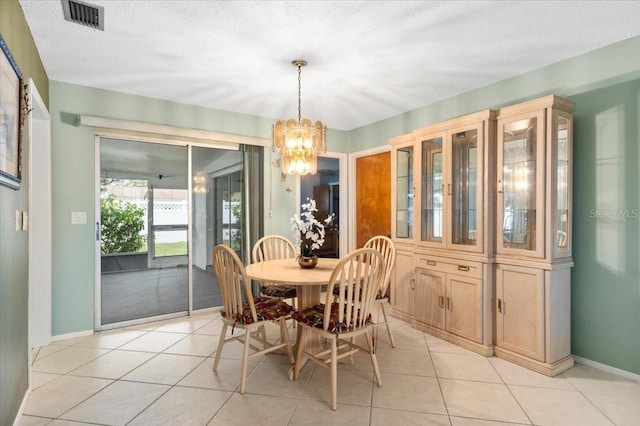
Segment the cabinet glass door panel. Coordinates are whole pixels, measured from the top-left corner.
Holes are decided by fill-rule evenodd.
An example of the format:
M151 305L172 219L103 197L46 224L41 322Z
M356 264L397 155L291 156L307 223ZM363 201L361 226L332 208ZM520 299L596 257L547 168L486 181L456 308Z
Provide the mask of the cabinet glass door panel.
M443 234L443 195L442 191L443 185L443 137L438 137L433 139L427 140L422 142L422 169L421 218L421 240L424 241L441 243Z
M451 135L451 181L448 185L447 191L451 201L450 207L451 211L451 244L475 246L478 240L478 201L477 197L478 191L478 133L477 129L455 133Z
M570 157L569 144L570 119L563 116L558 116L556 121L557 125L555 138L557 137L555 158L556 160L556 169L555 167L557 191L555 218L555 235L551 235L555 240L556 251L561 252L568 252L569 248L569 234L568 236L570 214L569 207L570 202L569 195L569 175L570 171L569 166Z
M499 189L502 193L502 205L498 207L502 208L502 244L506 248L529 250L536 251L536 224L537 164L537 118L529 118L506 124L503 128L502 161L502 182L499 182Z
M413 147L406 147L397 150L397 155L396 198L396 210L395 214L396 226L396 238L413 238L413 190L414 186L413 181Z

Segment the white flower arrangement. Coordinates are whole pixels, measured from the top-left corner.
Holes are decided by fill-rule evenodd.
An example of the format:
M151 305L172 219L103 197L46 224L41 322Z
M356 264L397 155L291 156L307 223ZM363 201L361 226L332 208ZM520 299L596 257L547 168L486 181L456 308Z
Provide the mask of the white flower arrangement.
M290 221L292 225L291 229L294 233L296 244L300 249L300 255L307 257L313 256L315 251L322 247L325 241L325 226L331 223L333 219L333 214L328 215L321 223L315 218L314 214L317 210L315 200L307 198L307 203L301 204L301 215L294 214Z

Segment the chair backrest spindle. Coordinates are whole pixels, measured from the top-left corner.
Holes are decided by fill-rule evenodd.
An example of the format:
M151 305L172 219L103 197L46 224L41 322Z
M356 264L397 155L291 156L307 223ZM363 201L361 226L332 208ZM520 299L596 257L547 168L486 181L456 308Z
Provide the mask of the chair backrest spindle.
M259 239L254 245L252 252L252 258L254 263L269 260L288 258L295 258L295 248L289 240L279 235L268 235Z
M380 287L380 292L383 298L390 283L391 275L395 267L396 259L396 250L395 245L390 238L383 236L374 236L367 241L364 246L366 248L373 248L381 253L385 264L384 271L384 277Z
M227 245L221 244L214 247L213 254L213 262L215 271L220 285L223 301L224 311L230 316L243 313L243 307L244 303L248 303L251 311L254 323L257 321L257 315L252 293L250 281L247 277L242 261L234 251Z
M332 273L328 284L326 300L326 307L332 306L334 287L338 287L337 307L338 327L342 326L351 329L359 328L365 325L371 309L372 302L375 298L384 276L384 260L380 252L372 248L362 248L352 252L340 261ZM325 308L324 317L324 329L328 330L330 325L331 309Z

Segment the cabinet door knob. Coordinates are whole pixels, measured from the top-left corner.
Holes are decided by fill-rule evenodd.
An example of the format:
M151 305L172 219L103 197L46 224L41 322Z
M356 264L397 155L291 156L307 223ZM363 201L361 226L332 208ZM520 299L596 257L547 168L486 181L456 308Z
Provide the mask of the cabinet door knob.
M444 298L443 296L439 296L439 304L440 308L444 308Z
M458 265L458 270L461 271L469 271L469 266Z
M502 180L498 180L498 193L502 193L503 191Z
M451 300L448 296L446 299L446 305L448 310L451 310L452 306Z
M436 265L436 261L431 260L427 260L426 264L430 266L434 266Z
M497 304L497 309L498 313L502 313L503 311L503 303L501 299L499 298L498 297Z

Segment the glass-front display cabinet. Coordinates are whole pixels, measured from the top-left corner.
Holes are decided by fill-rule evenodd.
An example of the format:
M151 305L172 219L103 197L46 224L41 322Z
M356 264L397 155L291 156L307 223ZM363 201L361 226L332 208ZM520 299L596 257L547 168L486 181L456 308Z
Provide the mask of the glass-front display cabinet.
M509 253L521 253L529 256L542 257L543 252L544 208L544 117L542 111L535 111L530 114L502 119L498 121L498 159L497 194L498 252Z
M393 213L392 224L392 236L397 239L401 239L412 240L414 233L414 201L415 195L414 172L413 168L414 164L414 148L413 139L409 137L401 138L401 145L396 147L392 151L392 167L393 185L392 192L394 195L392 202L392 209Z
M443 243L444 219L444 195L443 190L444 186L443 165L444 167L443 152L443 141L447 135L438 135L421 142L421 207L420 212L421 220L420 224L421 234L421 241L438 244Z
M497 253L540 258L556 258L570 255L571 181L571 159L572 119L571 110L564 100L556 97L549 97L539 101L531 102L501 110L498 122L497 177Z
M482 251L483 216L483 196L482 171L483 147L482 122L474 126L456 130L450 133L450 163L449 180L447 184L447 196L450 201L448 209L450 221L447 244L451 246L462 247L475 251Z
M479 252L483 251L484 216L488 207L485 203L484 160L486 155L484 141L488 118L493 116L487 111L484 115L477 114L463 117L414 131L420 153L419 162L420 227L419 244L425 247Z
M552 137L555 138L553 148L551 152L551 163L556 166L551 168L552 184L556 188L556 192L551 201L553 219L553 232L551 244L554 258L571 257L571 221L572 213L571 209L572 203L572 160L573 119L571 114L561 110L552 110Z

